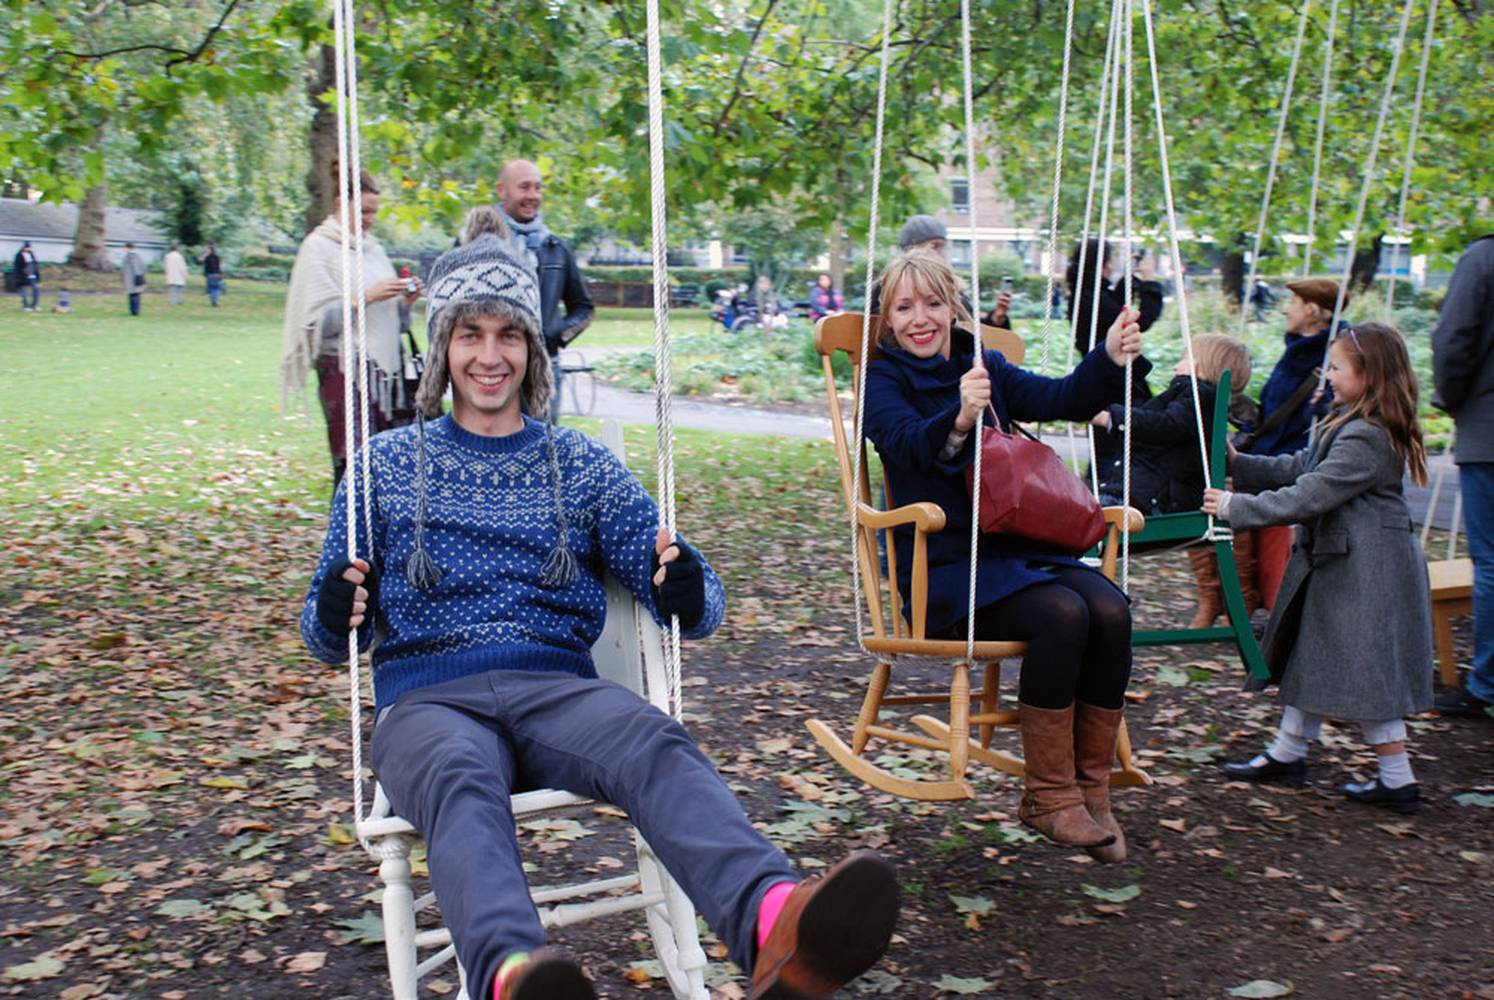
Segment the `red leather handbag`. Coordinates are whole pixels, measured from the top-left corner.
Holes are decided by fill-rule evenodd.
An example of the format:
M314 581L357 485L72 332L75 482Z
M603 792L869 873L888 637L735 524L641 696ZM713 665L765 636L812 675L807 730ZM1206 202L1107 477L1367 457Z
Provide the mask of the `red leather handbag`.
M1050 448L1018 427L1016 435L983 423L979 525L982 532L1016 535L1074 553L1086 552L1102 538L1106 529L1102 508L1081 479ZM966 470L967 486L974 481L974 464Z

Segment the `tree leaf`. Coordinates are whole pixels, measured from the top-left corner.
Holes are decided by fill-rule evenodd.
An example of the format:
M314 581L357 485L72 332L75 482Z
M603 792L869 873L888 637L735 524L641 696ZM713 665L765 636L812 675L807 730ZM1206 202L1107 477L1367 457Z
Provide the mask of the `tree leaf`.
M54 977L60 974L66 966L64 962L49 955L43 955L33 961L6 968L2 978L15 981L32 981Z
M978 977L958 977L947 974L931 984L935 989L941 992L963 995L974 995L987 992L992 989L995 984L991 981Z
M1104 889L1088 883L1081 885L1082 892L1095 899L1110 903L1123 903L1138 898L1142 892L1138 884L1131 884L1113 889Z

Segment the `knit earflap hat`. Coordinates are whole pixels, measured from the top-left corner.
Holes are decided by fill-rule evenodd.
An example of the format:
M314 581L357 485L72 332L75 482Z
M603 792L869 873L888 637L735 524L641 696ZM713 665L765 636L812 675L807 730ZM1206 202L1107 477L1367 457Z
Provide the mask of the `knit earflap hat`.
M547 413L553 387L552 374L541 331L539 290L533 272L514 256L504 220L490 205L471 212L462 235L462 245L442 255L433 265L427 283L429 345L426 368L416 395L416 408L429 419L440 415L441 401L449 383L447 357L452 329L460 319L481 315L502 317L522 327L528 339L528 361L520 395L526 412L538 418Z
M532 417L544 421L546 456L556 517L557 540L542 570L542 582L553 588L571 587L578 575L578 561L568 546L569 533L553 427L549 421L549 400L553 387L549 358L541 336L539 290L533 272L514 257L502 217L488 205L470 213L462 237L462 245L442 255L432 267L428 281L428 328L431 332L426 367L416 397L418 449L414 548L406 564L406 577L411 586L424 592L437 586L443 574L425 546L429 467L425 437L425 420L439 416L441 403L449 382L448 355L452 330L460 320L480 316L499 316L524 329L528 343L526 370L520 388L523 407Z

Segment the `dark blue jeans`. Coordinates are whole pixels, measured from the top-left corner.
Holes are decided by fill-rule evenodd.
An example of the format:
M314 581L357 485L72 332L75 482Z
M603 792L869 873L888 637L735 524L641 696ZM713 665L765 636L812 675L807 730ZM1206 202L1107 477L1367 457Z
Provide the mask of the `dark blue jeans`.
M137 316L140 314L141 302L141 292L128 292L129 311L131 316Z
M785 857L752 827L740 804L683 728L636 694L608 681L582 679L567 673L498 670L407 692L377 725L371 750L375 772L396 812L411 822L427 839L430 877L474 997L490 995L494 976L506 956L539 948L545 938L523 871L509 797L512 792L549 787L587 796L622 808L727 947L737 966L751 970L756 950L756 913L764 892L775 883L797 879Z
M223 289L223 279L221 274L206 275L206 284L207 290L212 306L217 306Z
M25 282L20 287L20 295L23 309L36 309L39 301L39 286L37 282Z
M1458 465L1459 487L1462 494L1469 550L1474 566L1474 630L1475 646L1473 667L1464 684L1473 697L1494 703L1494 463L1471 462Z

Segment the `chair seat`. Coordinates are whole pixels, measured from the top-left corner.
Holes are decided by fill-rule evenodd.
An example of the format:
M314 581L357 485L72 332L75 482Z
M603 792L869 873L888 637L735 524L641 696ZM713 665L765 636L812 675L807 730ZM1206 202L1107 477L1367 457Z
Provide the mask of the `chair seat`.
M1473 564L1471 558L1434 561L1427 564L1433 601L1456 600L1471 597L1473 588Z

